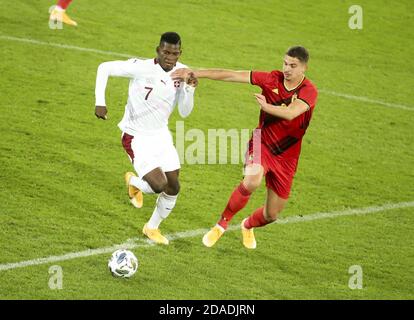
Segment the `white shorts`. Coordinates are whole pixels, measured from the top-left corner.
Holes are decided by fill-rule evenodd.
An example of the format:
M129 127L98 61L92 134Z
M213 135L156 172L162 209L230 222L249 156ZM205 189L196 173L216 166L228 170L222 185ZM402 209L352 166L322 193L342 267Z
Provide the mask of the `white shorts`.
M168 129L164 129L154 132L141 132L133 136L123 132L122 137L122 144L132 163L136 172L141 178L154 169L160 167L163 172L174 171L181 168L178 154L174 145L171 134Z

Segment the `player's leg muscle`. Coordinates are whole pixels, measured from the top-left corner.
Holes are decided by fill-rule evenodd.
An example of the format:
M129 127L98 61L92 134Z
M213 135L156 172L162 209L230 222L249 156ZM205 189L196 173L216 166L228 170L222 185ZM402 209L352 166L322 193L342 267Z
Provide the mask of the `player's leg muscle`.
M264 216L267 221L272 222L276 220L277 220L279 214L283 209L288 200L289 199L284 199L278 196L272 189L268 188L267 189L267 194L266 203L264 209Z
M167 176L166 175L161 169L162 168L155 168L144 176L143 180L147 181L148 183L154 191L156 193L160 193L164 191L168 184Z
M180 189L179 178L178 180L179 174L179 170L174 170L176 171L166 172L165 172L167 179L168 182L165 190L164 191L166 194L171 195L176 195L179 193Z
M243 184L248 191L250 192L254 192L261 184L262 178L263 178L264 168L259 164L250 164L246 166L245 171L246 174L243 180Z

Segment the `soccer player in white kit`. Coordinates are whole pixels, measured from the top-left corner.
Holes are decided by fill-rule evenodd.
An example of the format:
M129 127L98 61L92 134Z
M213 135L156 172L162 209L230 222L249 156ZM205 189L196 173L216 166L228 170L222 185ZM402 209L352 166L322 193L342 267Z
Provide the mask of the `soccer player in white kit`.
M195 88L198 83L197 79L191 76L183 82L171 80L170 74L178 68L185 68L186 66L178 62L181 52L181 40L179 35L173 31L162 34L159 45L156 49L157 55L155 59L118 61L104 62L98 67L95 92L96 98L95 114L98 118L106 120L107 109L105 99L105 92L108 76L126 77L131 79L129 85L129 94L123 118L118 125L122 132L122 143L131 161L138 176L131 172L125 173L125 178L131 203L136 207L140 208L143 204L143 193L150 194L157 193L159 194L153 214L142 230L147 237L157 243L168 244L168 239L162 235L159 229L160 223L168 217L175 205L180 188L178 179L180 166L179 158L170 132L168 128L168 119L177 103L180 116L187 117L193 109L194 95Z

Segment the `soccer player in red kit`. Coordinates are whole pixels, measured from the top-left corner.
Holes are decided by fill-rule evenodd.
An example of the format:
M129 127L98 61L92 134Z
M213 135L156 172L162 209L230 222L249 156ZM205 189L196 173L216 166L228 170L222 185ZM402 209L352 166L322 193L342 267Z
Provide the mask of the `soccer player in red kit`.
M73 0L58 0L57 4L52 11L50 15L49 20L56 20L72 26L77 26L77 22L73 20L66 14L66 10L69 5L72 1Z
M261 227L275 221L287 202L298 163L301 148L302 138L310 122L317 98L317 90L313 83L305 77L309 55L307 50L301 46L296 46L288 49L284 57L282 72L277 70L269 72L248 71L210 70L201 70L179 69L171 75L175 79L185 79L191 76L232 82L249 83L261 87L262 93L254 95L261 109L259 123L253 134L246 154L245 175L243 180L234 190L217 224L203 236L203 244L209 247L213 246L224 233L232 217L246 205L252 193L259 187L264 176L266 181L267 195L264 206L257 209L247 218L242 221L241 227L244 246L250 249L255 249L257 245L252 228Z

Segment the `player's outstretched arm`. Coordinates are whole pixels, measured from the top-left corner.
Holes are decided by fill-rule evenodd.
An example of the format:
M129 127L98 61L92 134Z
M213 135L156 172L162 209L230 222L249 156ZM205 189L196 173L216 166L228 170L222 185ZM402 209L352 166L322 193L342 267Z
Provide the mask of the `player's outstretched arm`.
M172 73L171 77L176 80L183 80L185 81L192 72L196 78L205 78L213 80L218 80L232 82L246 83L250 83L250 71L237 71L220 69L202 70L193 70L185 68L180 68L182 69L178 69Z
M263 111L277 117L287 120L292 120L301 114L309 110L309 106L303 101L299 99L295 100L288 106L277 106L267 103L266 99L263 95L259 94L255 94L256 99L258 103Z
M139 59L131 59L127 61L113 61L101 63L98 68L97 71L95 94L96 101L95 106L95 114L98 118L106 120L107 108L106 109L105 93L107 84L109 76L125 77L130 78L134 78L139 72Z

